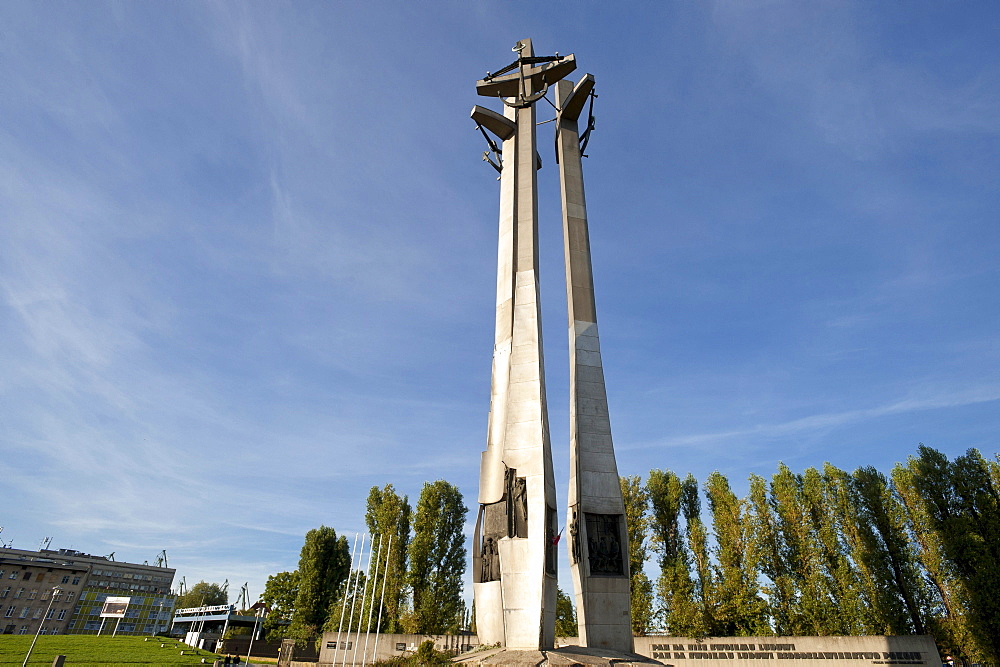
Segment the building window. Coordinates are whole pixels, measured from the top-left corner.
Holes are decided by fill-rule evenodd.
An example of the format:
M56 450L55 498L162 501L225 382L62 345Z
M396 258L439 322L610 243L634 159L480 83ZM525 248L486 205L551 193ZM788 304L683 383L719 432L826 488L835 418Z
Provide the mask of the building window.
M29 570L29 572L25 572L23 577L22 579L23 581L27 581L31 579L32 574Z
M67 593L67 597L66 602L70 602L74 599L75 595L75 592L71 591Z
M45 620L51 620L56 610L50 609L49 609L45 617Z
M74 577L72 581L72 585L78 585L80 582L81 578L79 577Z
M26 606L27 607L23 607L19 615L19 618L27 618L28 615L30 611L30 608Z
M64 609L60 609L58 613L57 620L61 621L65 619L66 611L68 610Z
M68 629L75 629L76 624L76 620L71 620L68 626Z
M403 642L397 642L395 645L395 650L398 651L405 651L406 649L406 644Z
M23 594L25 589L23 587L18 589L18 590L13 597L18 600Z
M22 625L19 630L18 634L23 635L27 633L27 627L26 625Z
M17 578L17 571L12 571L10 575L9 574L9 579L16 580Z
M30 592L29 590L28 598L29 600L33 600L37 598L38 592L37 590L31 590Z
M16 611L16 606L13 605L9 606L4 616L9 618L13 616L15 611Z
M9 595L11 588L10 586L6 586L0 594L0 598L5 598Z

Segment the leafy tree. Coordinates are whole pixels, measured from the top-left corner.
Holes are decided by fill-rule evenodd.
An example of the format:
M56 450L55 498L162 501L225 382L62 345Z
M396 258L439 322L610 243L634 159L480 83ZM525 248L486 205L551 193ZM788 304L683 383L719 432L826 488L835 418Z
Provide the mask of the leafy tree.
M916 458L910 457L906 465L897 464L891 474L894 490L905 511L905 519L910 539L917 547L917 557L924 576L931 586L931 615L928 620L929 629L936 639L942 653L952 655L957 658L982 657L976 655L976 641L969 627L965 602L968 598L962 583L956 575L946 557L942 536L935 529L915 481L918 464Z
M558 637L577 637L579 633L574 606L571 598L567 595L559 588L557 588L556 616L555 627L555 635Z
M402 632L401 619L402 606L406 588L406 570L410 533L411 509L407 496L400 496L390 484L381 489L375 486L371 488L367 501L366 522L373 539L381 539L381 566L372 571L372 584L375 594L373 599L380 600L383 589L385 594L381 609L376 606L372 615L376 620L381 611L382 617L381 631L389 633Z
M340 631L349 632L364 632L368 630L368 601L371 595L370 584L366 591L366 582L370 581L363 570L353 570L349 576L342 593L329 609L326 621L323 627L323 632L336 632ZM377 622L377 618L373 617L370 624L373 630Z
M778 525L778 521L768 497L768 486L766 480L756 474L749 477L749 487L747 521L749 525L748 538L748 552L751 559L760 566L761 573L770 581L762 589L767 597L767 609L774 626L774 632L779 635L791 635L794 622L795 585L791 568L785 557L785 549Z
M687 544L694 568L694 597L699 611L696 624L693 629L697 636L715 634L714 621L717 602L715 595L715 584L712 573L712 566L709 559L707 531L701 517L701 505L697 480L689 472L681 484L681 508L685 519Z
M676 636L697 635L700 630L700 613L694 598L694 584L691 578L689 568L690 559L684 539L681 521L681 508L682 488L680 480L672 471L651 470L646 485L650 501L650 525L654 549L658 552L661 575L657 584L660 606L659 613L667 632Z
M624 502L626 522L629 538L630 582L631 615L633 635L644 636L652 629L653 586L643 569L648 556L648 548L645 542L648 524L648 493L642 484L640 475L619 478Z
M1000 660L1000 610L996 591L1000 589L1000 491L993 484L989 465L977 450L971 449L952 463L939 451L920 444L914 468L914 483L922 499L932 526L941 536L945 555L965 586L969 611L968 621L981 649L994 662Z
M863 601L858 573L852 561L848 557L848 549L844 537L844 530L855 514L850 492L850 481L847 473L827 463L822 472L812 467L808 468L802 478L803 500L811 521L811 528L820 556L820 566L826 589L830 592L834 607L833 613L826 617L824 634L833 635L870 634L873 630L870 609Z
M268 641L274 641L284 638L293 616L299 588L299 575L297 570L290 572L281 572L268 577L261 600L269 609L268 613L263 622L263 632Z
M771 490L771 503L774 509L781 538L783 556L789 564L795 589L791 629L795 635L826 635L838 634L830 629L836 626L838 611L830 580L824 567L825 563L822 546L814 530L814 522L806 496L815 497L818 474L815 469L806 477L794 474L785 464L780 463L778 472L772 477ZM805 479L809 479L809 488L804 489Z
M878 634L897 635L926 633L924 621L927 611L928 591L921 575L915 548L908 538L904 509L885 476L872 467L864 467L856 470L852 476L851 489L856 500L856 519L850 527L849 534L856 535L855 558L869 589L868 602L875 615L875 626L871 629Z
M409 546L409 564L408 581L411 588L413 609L411 633L437 634L456 631L460 622L463 605L461 594L467 554L463 529L467 511L461 494L457 487L443 480L423 484L414 519L414 537Z
M435 650L434 640L426 640L418 646L417 650L414 654L411 663L422 666L431 665L450 665L452 656L447 652Z
M721 636L746 636L765 635L770 632L766 614L766 605L759 593L758 576L760 571L755 552L750 547L750 522L744 511L746 501L741 501L733 492L726 477L717 471L708 476L706 491L709 508L712 515L716 547L715 552L718 607L712 633Z
M300 555L299 568L299 585L289 635L300 639L314 639L323 627L331 608L348 576L351 560L347 539L338 536L333 528L322 526L307 532Z
M220 584L201 581L190 588L188 592L178 597L175 606L178 609L192 607L224 605L228 603L228 594Z

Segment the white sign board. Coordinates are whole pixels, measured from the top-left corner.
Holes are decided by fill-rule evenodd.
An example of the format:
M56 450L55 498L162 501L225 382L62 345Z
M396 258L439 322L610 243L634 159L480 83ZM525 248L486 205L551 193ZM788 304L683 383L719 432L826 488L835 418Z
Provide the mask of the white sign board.
M104 603L100 616L104 618L121 618L125 617L126 611L131 599L130 597L107 597Z

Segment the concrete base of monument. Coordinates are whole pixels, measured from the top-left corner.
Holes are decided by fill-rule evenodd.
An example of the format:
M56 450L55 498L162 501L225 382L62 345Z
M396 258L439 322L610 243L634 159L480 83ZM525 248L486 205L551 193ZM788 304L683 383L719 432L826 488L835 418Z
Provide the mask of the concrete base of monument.
M520 667L538 667L551 665L582 666L604 666L615 665L623 667L634 665L650 666L663 665L664 663L641 655L597 648L573 646L563 646L552 650L519 650L499 648L483 649L457 656L452 662L457 664Z

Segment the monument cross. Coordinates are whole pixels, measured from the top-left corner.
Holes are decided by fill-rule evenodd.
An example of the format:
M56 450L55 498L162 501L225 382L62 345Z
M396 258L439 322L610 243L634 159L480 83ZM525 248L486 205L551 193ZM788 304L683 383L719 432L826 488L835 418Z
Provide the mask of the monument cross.
M558 524L546 402L538 277L537 169L542 165L537 152L535 103L544 97L552 85L558 85L557 150L562 188L570 326L571 402L570 554L583 645L632 651L629 611L628 545L624 511L612 445L597 333L577 120L593 88L593 76L587 75L575 86L563 79L576 68L574 55L535 57L530 39L516 44L517 61L477 82L477 94L503 100L503 115L476 105L471 114L491 149L483 155L500 173L500 198L496 322L487 446L481 457L479 503L473 546L473 580L479 641L512 649L540 650L553 648L556 600ZM499 146L486 132L503 142Z
M624 506L614 452L598 332L582 164L582 153L578 119L588 99L593 100L594 77L587 73L576 85L564 80L557 83L556 149L560 172L569 329L570 379L570 468L568 514L570 539L569 552L581 645L630 652L634 649L631 624L629 546ZM587 124L585 143L593 126L592 116Z
M538 280L537 155L534 102L549 86L576 67L571 56L551 60L535 58L530 40L521 40L515 48L519 56L513 65L476 83L478 93L488 97L506 97L503 116L477 105L471 114L476 123L503 140L500 157L500 202L496 324L487 448L481 459L479 504L473 551L473 566L477 629L481 643L521 649L537 649L553 647L557 580L555 543L557 516L545 392Z

